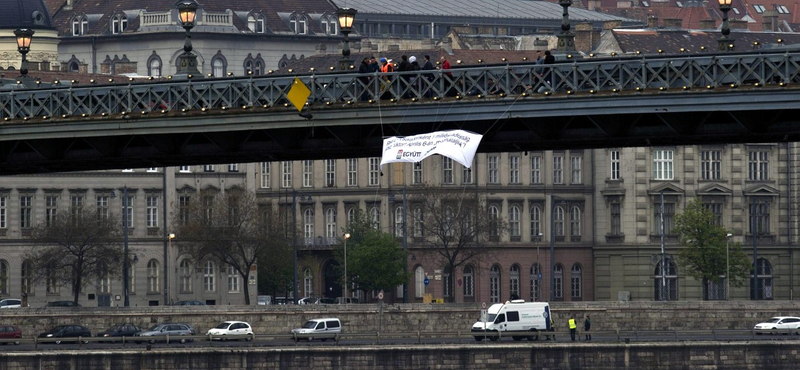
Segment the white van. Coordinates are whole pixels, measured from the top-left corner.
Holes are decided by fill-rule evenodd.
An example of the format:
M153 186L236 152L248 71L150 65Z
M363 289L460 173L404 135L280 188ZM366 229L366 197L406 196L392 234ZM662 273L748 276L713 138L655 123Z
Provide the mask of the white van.
M342 333L342 328L341 321L337 318L320 318L308 320L301 328L292 329L292 334L296 335L294 338L296 342L301 339L305 339L309 341L316 339L324 341L328 339L335 339L336 335Z
M472 327L471 331L474 333L490 333L495 334L490 336L482 335L473 335L478 342L485 338L495 341L499 339L498 334L505 336L511 336L514 340L519 341L526 337L530 340L534 339L537 331L546 331L551 329L550 311L549 304L545 302L526 302L523 300L515 300L505 303L493 304L487 311L487 317L479 319Z

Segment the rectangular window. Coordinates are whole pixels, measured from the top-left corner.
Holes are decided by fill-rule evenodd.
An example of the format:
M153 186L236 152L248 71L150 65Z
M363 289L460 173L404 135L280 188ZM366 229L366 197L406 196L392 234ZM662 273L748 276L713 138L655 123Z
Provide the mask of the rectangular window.
M7 228L7 197L5 196L0 196L0 228Z
M146 219L147 227L158 227L158 204L159 196L147 196L146 199L147 208L146 209Z
M703 207L711 212L715 216L715 220L714 221L716 225L718 225L722 226L722 214L723 210L722 205L721 203L705 203L704 202Z
M609 152L610 166L610 180L620 180L620 150L613 150Z
M539 156L531 156L531 184L542 184L541 168L542 158Z
M190 196L185 195L181 195L178 199L179 199L179 221L181 225L187 225L189 221L190 203Z
M124 216L127 217L127 226L132 229L133 225L133 208L134 196L128 196L127 202L123 196L122 203L122 211Z
M239 172L239 168L238 164L228 164L228 172Z
M270 175L270 162L261 162L260 185L261 188L271 188L270 184L271 180Z
M509 184L520 184L520 157L517 155L510 155L509 158Z
M765 150L751 150L749 153L748 178L752 181L764 181L769 180L769 152Z
M442 156L442 180L443 184L454 184L453 165L453 160L450 158Z
M766 201L757 201L749 204L749 229L752 236L755 232L759 235L766 235L770 234L770 204Z
M45 216L46 226L50 227L55 225L58 209L58 196L48 195L45 200L46 200L46 212Z
M184 173L188 173L191 172L191 166L180 166L179 171L180 172Z
M325 162L325 187L336 187L336 161L333 159L326 159Z
M673 180L673 150L653 150L653 180Z
M204 172L215 172L215 170L214 165L205 165L203 166Z
M302 160L303 178L303 187L313 187L313 160Z
M380 157L370 157L368 162L369 164L369 186L375 186L379 185L380 165Z
M109 211L109 196L101 195L96 196L96 209L98 220L107 220L110 214Z
M228 293L239 293L239 275L237 271L231 266L228 267Z
M663 226L665 235L671 235L674 224L673 222L675 207L674 203L664 203L663 216ZM662 226L661 219L661 203L659 202L654 204L654 223L653 221L654 229L654 235L661 235L661 230Z
M463 165L462 170L462 183L465 184L472 184L473 182L473 175L471 167L469 168ZM474 160L472 166L475 166Z
M487 182L490 184L499 184L499 156L495 154L487 155Z
M701 152L701 179L706 180L721 180L721 150L705 150Z
M571 156L570 160L571 170L571 184L582 184L582 156Z
M553 184L564 184L563 173L563 159L564 159L562 155L553 155Z
M282 172L281 170L282 176L282 188L292 188L292 161L282 161L281 164Z
M348 179L347 186L358 186L358 174L357 170L358 160L359 159L351 158L347 160L347 169Z
M32 227L32 196L20 196L20 228L28 228Z
M71 198L71 207L70 209L73 220L78 218L82 215L84 196L82 195L72 195Z
M422 161L418 162L413 163L412 167L413 175L412 184L422 184L423 182L423 170Z
M621 207L620 203L610 203L610 234L613 235L618 236L622 234L621 225Z

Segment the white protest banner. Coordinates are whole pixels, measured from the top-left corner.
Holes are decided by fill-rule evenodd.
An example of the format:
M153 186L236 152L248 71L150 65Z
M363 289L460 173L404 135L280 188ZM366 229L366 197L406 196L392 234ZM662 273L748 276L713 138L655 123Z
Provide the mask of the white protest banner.
M468 168L471 166L475 154L483 135L461 130L451 130L449 131L439 131L430 133L404 137L392 137L384 139L381 165L388 163L401 162L418 162L434 154L439 154L450 158Z

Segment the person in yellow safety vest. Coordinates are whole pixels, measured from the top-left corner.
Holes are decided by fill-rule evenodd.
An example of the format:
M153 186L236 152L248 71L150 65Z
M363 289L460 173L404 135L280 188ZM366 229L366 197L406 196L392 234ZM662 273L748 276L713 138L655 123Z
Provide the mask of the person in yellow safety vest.
M569 325L570 333L572 341L576 341L576 332L577 326L576 321L573 314L569 320Z

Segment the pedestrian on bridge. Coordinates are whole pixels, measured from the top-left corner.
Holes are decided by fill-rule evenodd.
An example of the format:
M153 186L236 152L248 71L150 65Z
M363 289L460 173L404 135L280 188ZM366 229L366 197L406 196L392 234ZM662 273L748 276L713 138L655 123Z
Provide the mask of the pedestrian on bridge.
M576 321L574 317L574 315L572 315L569 320L568 322L569 326L571 339L572 341L576 341L576 337L577 327Z
M591 340L591 334L589 334L589 332L591 328L591 323L589 315L587 315L585 320L584 325L585 339L587 340Z

